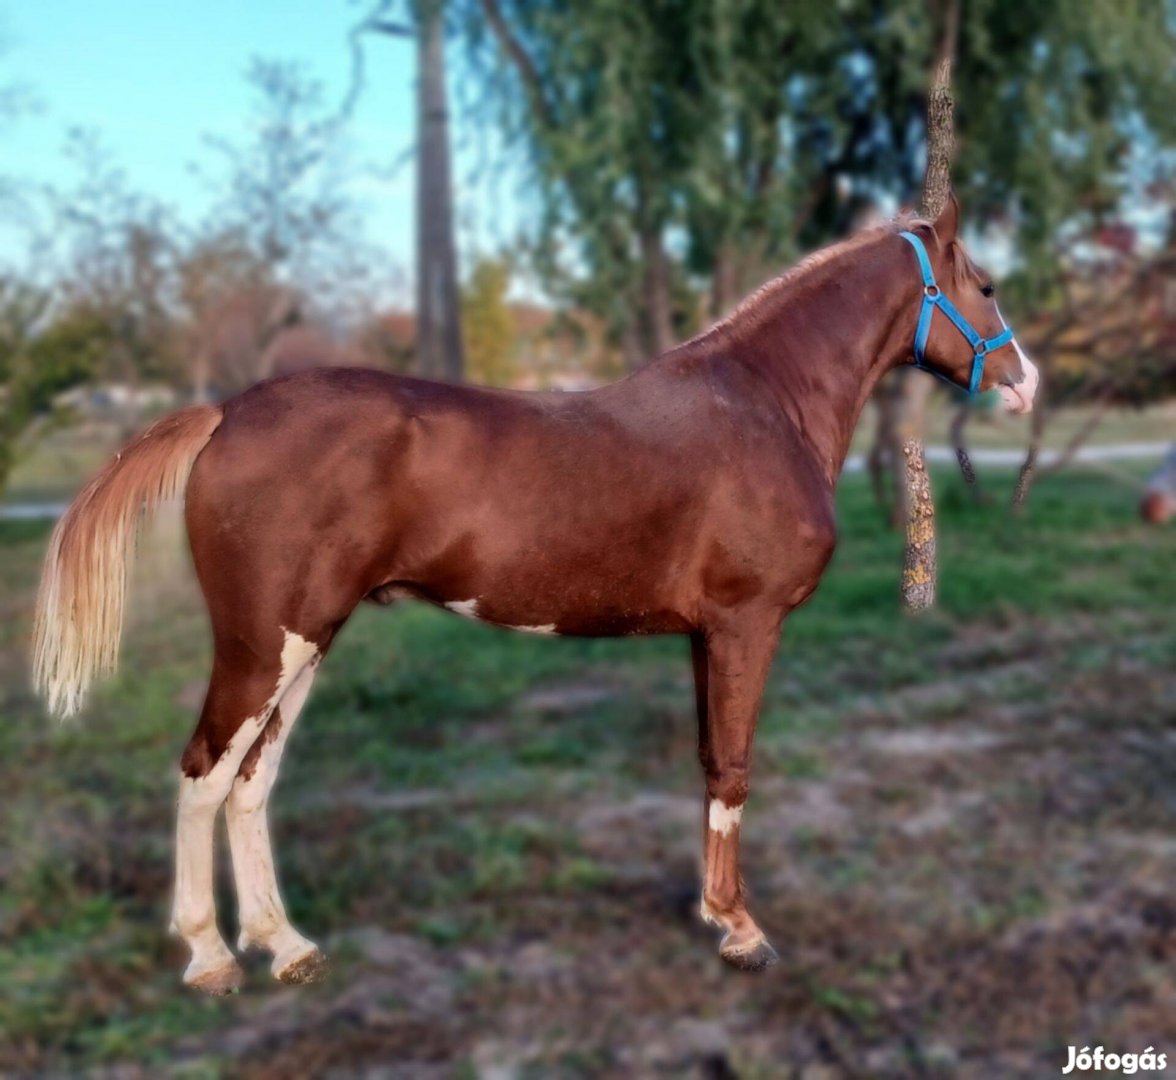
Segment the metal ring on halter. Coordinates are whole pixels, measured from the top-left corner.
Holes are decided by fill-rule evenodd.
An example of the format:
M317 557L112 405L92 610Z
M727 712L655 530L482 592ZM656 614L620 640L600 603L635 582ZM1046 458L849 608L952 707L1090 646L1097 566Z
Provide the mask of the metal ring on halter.
M928 284L924 286L924 295L930 299L934 300L938 298L940 294L940 288L935 284Z

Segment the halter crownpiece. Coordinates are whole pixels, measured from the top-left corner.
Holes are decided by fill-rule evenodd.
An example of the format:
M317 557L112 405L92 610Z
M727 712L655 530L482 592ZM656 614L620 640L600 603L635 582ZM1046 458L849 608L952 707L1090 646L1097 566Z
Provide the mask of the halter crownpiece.
M973 349L973 361L967 393L977 394L983 378L984 366L987 355L1013 340L1013 330L1006 325L1002 333L987 339L983 338L951 302L937 285L928 255L921 239L912 232L903 231L899 233L913 248L917 257L923 282L923 298L918 319L913 350L915 366L957 386L955 381L925 363L924 354L934 311L940 309L966 339Z

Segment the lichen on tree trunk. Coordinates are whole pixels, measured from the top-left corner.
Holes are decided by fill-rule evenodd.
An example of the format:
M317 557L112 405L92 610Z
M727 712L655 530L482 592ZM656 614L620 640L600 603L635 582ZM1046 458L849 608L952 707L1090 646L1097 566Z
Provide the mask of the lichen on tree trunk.
M936 592L937 552L933 497L922 442L918 439L909 439L902 444L908 489L907 494L908 512L906 524L906 541L902 585L904 600L909 610L916 611L924 610L934 605Z
M904 608L910 612L920 612L935 606L937 586L937 557L935 511L932 488L925 455L923 436L926 426L926 408L930 394L930 386L925 376L915 374L906 385L899 426L904 493L903 505L905 512L905 543L902 590Z

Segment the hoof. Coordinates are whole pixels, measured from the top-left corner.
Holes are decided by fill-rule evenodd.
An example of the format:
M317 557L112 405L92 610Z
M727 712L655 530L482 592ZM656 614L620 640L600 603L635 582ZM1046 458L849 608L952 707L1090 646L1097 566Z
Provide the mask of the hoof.
M241 987L244 976L240 965L234 960L218 968L193 974L185 973L183 981L187 987L210 996L217 997L237 993Z
M329 966L327 957L315 946L310 951L279 967L275 961L273 973L275 978L284 983L292 985L301 985L317 982L325 976Z
M739 971L756 972L761 971L777 963L779 958L775 950L763 937L745 945L725 945L720 947L721 958L728 964Z

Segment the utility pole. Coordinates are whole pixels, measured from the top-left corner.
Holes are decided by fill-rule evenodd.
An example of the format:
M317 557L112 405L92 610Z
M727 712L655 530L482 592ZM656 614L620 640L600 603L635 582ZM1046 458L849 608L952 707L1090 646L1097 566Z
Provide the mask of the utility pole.
M417 349L423 375L460 382L464 373L453 215L453 199L443 33L443 0L420 0L418 11L418 135L417 192Z
M444 0L419 0L411 5L415 26L384 18L383 11L363 22L361 29L398 37L416 37L418 58L417 89L416 292L417 371L423 376L460 382L464 377L464 354L461 329L454 227L454 207L444 49Z

